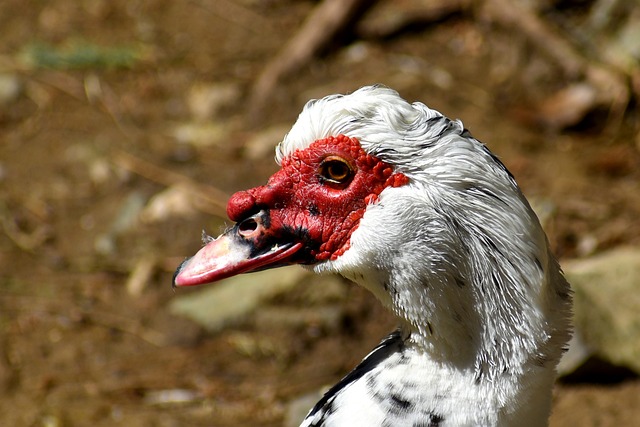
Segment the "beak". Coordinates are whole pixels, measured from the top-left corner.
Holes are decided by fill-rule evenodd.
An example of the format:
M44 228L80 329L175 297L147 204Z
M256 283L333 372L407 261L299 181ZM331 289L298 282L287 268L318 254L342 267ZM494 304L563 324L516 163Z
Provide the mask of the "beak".
M239 274L283 266L295 263L291 258L303 247L303 243L277 237L269 227L270 221L268 212L262 211L238 223L234 227L215 239L210 238L206 245L192 257L184 261L178 268L173 277L173 286L178 287L199 285L213 282Z

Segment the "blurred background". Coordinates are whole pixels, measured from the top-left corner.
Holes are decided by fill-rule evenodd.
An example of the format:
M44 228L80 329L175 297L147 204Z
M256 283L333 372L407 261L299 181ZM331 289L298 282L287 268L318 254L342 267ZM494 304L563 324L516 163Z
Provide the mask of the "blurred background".
M297 268L244 276L211 287L171 291L171 275L180 262L200 247L201 229L215 236L226 226L225 201L232 192L262 183L276 168L272 152L308 99L352 91L365 84L381 83L465 123L475 137L486 143L507 165L534 206L575 289L577 337L561 368L562 376L555 390L551 426L640 426L640 126L637 103L640 92L640 2L619 0L398 0L377 2L357 0L50 0L2 0L0 8L0 426L295 426L321 392L355 366L396 323L365 291L336 277L315 278Z

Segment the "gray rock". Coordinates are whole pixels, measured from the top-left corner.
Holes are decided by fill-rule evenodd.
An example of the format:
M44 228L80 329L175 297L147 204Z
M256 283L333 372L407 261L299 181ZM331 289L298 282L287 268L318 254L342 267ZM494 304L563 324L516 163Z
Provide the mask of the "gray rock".
M575 321L576 332L582 342L579 359L583 360L588 352L613 364L627 367L640 374L640 248L625 247L617 249L586 259L564 262L563 266L567 277L574 289Z
M225 280L196 292L175 298L170 305L170 311L175 314L187 317L198 323L210 331L218 331L230 324L240 321L248 314L252 312L264 301L288 290L312 274L298 266L288 267L248 274L239 275Z

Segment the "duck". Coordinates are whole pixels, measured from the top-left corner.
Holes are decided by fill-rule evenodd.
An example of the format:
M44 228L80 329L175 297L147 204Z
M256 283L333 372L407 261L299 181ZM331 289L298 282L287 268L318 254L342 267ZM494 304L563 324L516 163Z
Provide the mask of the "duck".
M374 84L347 94L337 94L309 101L276 149L275 159L280 168L264 185L232 194L226 212L235 225L216 238L205 236L204 247L177 267L172 286L183 287L215 282L233 275L297 264L319 273L336 273L366 288L396 317L399 326L313 406L300 426L548 426L557 366L571 336L572 294L539 220L512 175L498 157L472 135L459 120L453 120L419 102L409 103L391 88Z

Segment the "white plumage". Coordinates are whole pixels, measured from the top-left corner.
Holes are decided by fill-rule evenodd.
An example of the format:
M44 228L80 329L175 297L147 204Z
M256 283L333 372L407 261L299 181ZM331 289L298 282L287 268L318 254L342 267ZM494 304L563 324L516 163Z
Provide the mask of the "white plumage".
M569 335L569 289L552 254L537 218L505 167L484 146L466 133L460 121L451 121L420 103L408 104L390 89L368 86L348 96L332 96L309 103L277 151L278 159L322 137L341 134L357 138L366 151L393 165L412 179L409 186L384 189L377 204L369 206L357 230L351 236L351 249L336 260L315 265L316 272L335 271L369 289L402 320L404 351L411 363L399 365L396 352L360 381L343 389L333 416L326 417L324 425L382 425L389 413L380 413L371 421L363 417L375 400L372 390L367 390L367 378L376 378L380 390L395 390L406 400L440 418L439 425L547 425L555 368ZM394 425L411 425L426 419L400 410ZM403 379L415 382L413 387L402 387ZM347 410L351 398L355 406ZM314 425L311 418L305 425Z
M459 121L453 121L420 103L407 104L394 90L378 86L365 87L349 95L335 95L309 102L275 153L279 164L324 138L340 135L356 138L364 151L409 178L406 185L385 187L374 202L369 202L358 224L350 236L348 249L335 258L313 262L305 260L316 272L337 272L370 290L400 321L400 329L391 335L312 409L302 426L540 426L547 425L556 366L570 335L570 290L551 251L539 221L506 168L485 146L473 138ZM235 210L254 214L259 207L272 214L276 208L262 204L259 191L253 194L255 207Z

